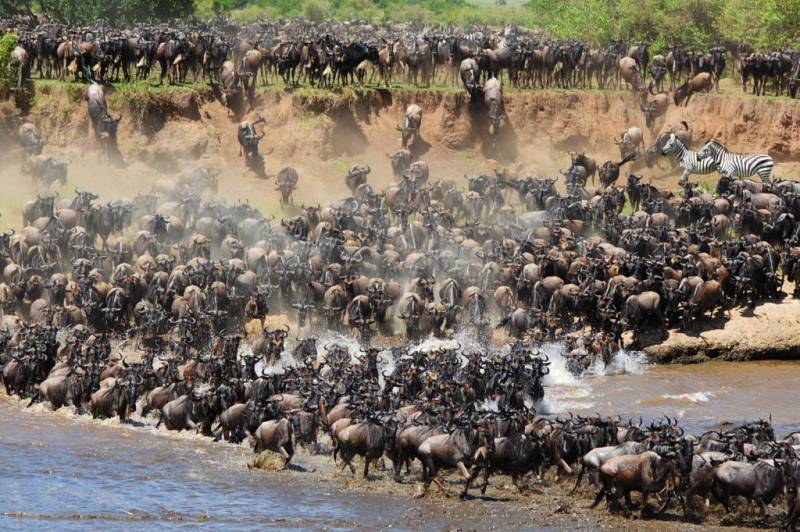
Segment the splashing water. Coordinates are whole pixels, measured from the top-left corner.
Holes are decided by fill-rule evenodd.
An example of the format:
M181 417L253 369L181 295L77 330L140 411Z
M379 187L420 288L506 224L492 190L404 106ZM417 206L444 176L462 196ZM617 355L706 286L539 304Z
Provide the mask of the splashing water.
M595 375L611 376L626 375L630 374L635 375L640 375L644 373L648 364L645 353L638 351L633 351L619 350L612 358L609 364L605 365L601 359L597 358L592 366L591 370Z
M534 406L539 414L558 414L576 410L589 410L595 407L592 385L599 379L614 376L643 374L648 364L643 352L620 350L607 365L597 358L580 378L568 370L568 357L562 343L552 342L539 347L539 351L550 359L550 373L544 377L545 398ZM467 364L466 354L475 352L486 353L488 349L467 331L461 331L449 338L428 338L417 344L409 346L409 354L434 351L438 349L457 349L463 365ZM356 338L338 333L327 332L319 336L317 343L319 350L318 361L323 363L327 355L326 346L335 344L346 348L351 356L351 364L361 364L363 359L362 346ZM287 339L285 349L279 360L269 366L262 360L255 365L258 374L263 367L265 374L283 374L284 368L299 364L291 355L296 343L293 339ZM384 376L391 376L397 368L390 348L378 352L379 385L383 387L385 383ZM491 350L495 356L506 356L510 351L511 343ZM497 411L497 406L494 401L486 401L477 406L480 410ZM244 341L240 347L240 356L245 353L252 354L252 347Z
M582 377L575 376L567 367L568 357L563 345L559 343L548 343L541 348L542 353L548 356L550 360L550 373L544 378L545 397L537 407L537 411L542 414L555 414L564 413L574 410L589 410L595 407L592 385L598 380L606 377L632 374L637 375L644 373L648 363L643 352L621 350L615 354L608 365L604 364L599 358L595 360Z

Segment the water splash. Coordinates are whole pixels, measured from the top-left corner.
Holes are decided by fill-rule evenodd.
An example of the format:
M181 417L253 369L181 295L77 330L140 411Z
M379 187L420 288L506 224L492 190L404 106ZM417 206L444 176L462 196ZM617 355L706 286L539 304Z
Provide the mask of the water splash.
M633 351L620 350L612 358L609 364L605 365L598 357L595 361L590 370L596 375L611 376L626 375L630 374L637 375L643 374L649 364L645 354L639 351Z
M545 396L537 407L537 411L542 414L559 414L574 411L588 411L595 407L594 395L592 391L593 383L600 379L615 376L630 374L640 375L645 372L648 364L644 353L637 351L628 351L622 350L615 354L608 366L597 358L580 378L567 369L568 357L563 345L559 343L547 343L541 349L542 353L548 356L550 360L550 373L544 378Z

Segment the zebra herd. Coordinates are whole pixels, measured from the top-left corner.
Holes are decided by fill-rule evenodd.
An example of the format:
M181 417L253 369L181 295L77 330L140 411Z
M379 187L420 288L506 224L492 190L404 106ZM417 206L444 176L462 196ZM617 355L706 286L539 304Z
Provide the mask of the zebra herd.
M771 156L764 154L741 154L729 152L720 142L715 139L708 141L699 152L690 151L677 137L673 132L663 138L661 149L663 155L672 154L683 173L680 180L682 183L687 181L690 174L707 174L717 171L723 176L735 178L747 178L757 174L766 185L771 184L770 178L774 163Z

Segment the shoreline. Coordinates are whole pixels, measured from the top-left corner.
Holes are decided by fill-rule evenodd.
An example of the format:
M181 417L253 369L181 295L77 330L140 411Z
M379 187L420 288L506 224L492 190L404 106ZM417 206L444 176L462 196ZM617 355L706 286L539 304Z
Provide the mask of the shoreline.
M480 494L480 475L465 501L458 500L461 478L452 472L442 477L449 495L441 495L434 485L424 500L413 499L419 473L419 463L412 465L412 475L404 477L402 485L391 480L391 462L385 458L387 471L371 470L367 482L360 477L360 459L356 458L357 476L352 476L348 470L340 471L329 455L313 454L299 447L288 469L276 469L271 465L281 461L268 451L256 455L244 444L213 443L210 439L187 432L172 432L154 427L155 419L135 417L134 422L122 425L116 420L93 420L89 414L78 416L65 406L54 412L39 404L31 411L24 409L24 402L0 390L0 408L14 408L13 417L35 418L38 426L45 423L67 424L81 431L102 431L104 437L122 436L128 442L139 437L142 444L181 447L189 445L203 455L214 453L210 458L241 460L241 471L290 492L309 490L336 497L358 497L378 506L395 501L405 509L401 522L384 521L382 528L428 529L433 528L531 529L616 530L629 528L657 532L673 530L677 522L683 530L713 530L727 522L726 531L755 530L763 527L752 515L743 520L724 516L722 507L717 505L708 510L702 523L696 517L685 520L679 505L673 504L661 516L624 518L620 513L609 513L604 502L595 509L588 508L596 492L584 481L575 496L570 493L574 483L572 475L556 483L552 467L541 484L533 476L526 477L527 490L521 496L512 485L510 476L492 475L485 497ZM16 523L27 521L104 521L117 522L129 520L123 516L70 515L64 516L26 515L7 512L0 514ZM770 515L770 525L777 525L784 508L782 504L776 504ZM256 456L262 458L267 468L261 470L249 469L248 465ZM277 518L274 525L291 524L293 519ZM640 500L638 494L633 494L634 505ZM360 524L351 522L349 526L358 528ZM195 523L202 524L207 519L198 519Z
M800 300L792 296L793 286L787 283L783 287L785 297L780 301L762 301L754 308L738 307L731 310L729 317L715 317L704 322L698 331L688 331L670 330L666 340L655 343L647 343L658 335L652 333L645 335L642 350L650 361L657 364L692 364L715 360L734 361L761 360L785 360L800 361L800 316Z

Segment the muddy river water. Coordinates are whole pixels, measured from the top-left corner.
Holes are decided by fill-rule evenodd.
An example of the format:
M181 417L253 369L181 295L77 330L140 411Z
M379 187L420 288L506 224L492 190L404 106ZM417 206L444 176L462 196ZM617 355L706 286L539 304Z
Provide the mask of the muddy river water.
M371 489L367 483L348 490L332 477L345 474L331 470L328 457L298 455L295 470L270 473L248 471L244 463L252 455L247 447L213 443L191 434L173 434L154 429L152 419L121 425L115 420L99 422L63 409L53 414L43 404L27 409L17 400L0 394L0 529L32 526L63 529L155 527L190 528L366 529L540 528L554 524L531 516L523 506L483 500L443 506L435 501L411 499L412 487L407 485L395 493ZM695 366L648 366L635 354L621 355L612 368L594 368L594 374L577 380L563 369L563 360L554 352L543 409L559 414L600 412L648 418L665 414L679 417L687 428L697 433L723 422L735 423L772 415L778 436L800 428L800 362L712 363Z

